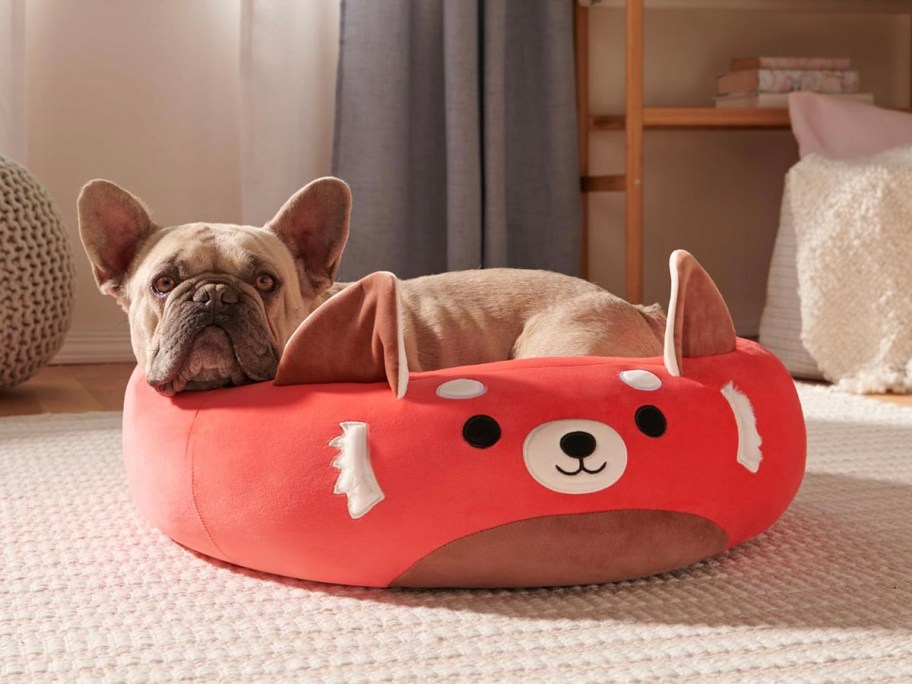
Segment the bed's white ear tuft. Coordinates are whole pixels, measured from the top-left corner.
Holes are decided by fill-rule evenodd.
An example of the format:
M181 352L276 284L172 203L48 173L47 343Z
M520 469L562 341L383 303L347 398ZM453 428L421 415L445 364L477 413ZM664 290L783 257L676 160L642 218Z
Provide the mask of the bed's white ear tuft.
M386 379L397 397L403 397L407 389L409 374L404 341L398 279L391 272L376 272L350 285L323 304L301 324L286 344L276 375L275 385L345 382L376 382Z
M708 274L691 254L683 250L675 250L670 258L671 291L668 310L664 343L664 359L666 367L671 375L678 376L682 374L683 359L687 357L699 357L724 353L734 350L736 343L736 335L729 311L718 289Z

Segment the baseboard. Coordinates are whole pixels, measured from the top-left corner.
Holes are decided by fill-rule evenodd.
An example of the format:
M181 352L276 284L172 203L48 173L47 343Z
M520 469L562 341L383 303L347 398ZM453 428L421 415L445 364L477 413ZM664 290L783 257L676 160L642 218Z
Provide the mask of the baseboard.
M60 350L51 361L51 364L79 364L102 363L135 362L130 341L129 331L89 330L91 331L72 331L68 333Z

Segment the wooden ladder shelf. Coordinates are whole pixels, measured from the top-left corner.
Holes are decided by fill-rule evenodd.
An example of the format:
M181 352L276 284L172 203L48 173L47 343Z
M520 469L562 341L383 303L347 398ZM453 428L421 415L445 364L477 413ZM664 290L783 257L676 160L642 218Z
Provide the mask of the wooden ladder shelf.
M630 302L643 302L643 131L649 129L785 129L790 127L787 109L720 109L712 107L644 107L643 99L644 85L644 0L626 0L626 21L625 110L624 116L592 116L589 110L589 8L574 0L577 99L581 187L584 211L581 273L588 277L589 216L585 194L592 192L625 192L625 295ZM626 141L625 174L589 176L589 133L604 131L624 131Z

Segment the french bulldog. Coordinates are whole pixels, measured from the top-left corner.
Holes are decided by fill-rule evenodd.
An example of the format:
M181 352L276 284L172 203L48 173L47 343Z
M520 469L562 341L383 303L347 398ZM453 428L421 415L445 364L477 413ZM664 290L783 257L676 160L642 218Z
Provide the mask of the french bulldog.
M144 204L128 191L106 180L93 180L83 187L77 202L80 235L100 291L114 297L128 315L133 351L150 385L167 396L186 390L206 390L273 379L285 345L297 327L320 305L349 286L335 281L349 229L351 193L344 181L328 177L314 180L291 197L264 227L197 222L163 228L154 222ZM635 306L584 280L547 271L514 269L481 269L426 276L402 281L400 288L408 365L413 372L523 357L584 355L637 357L661 355L665 318L659 306Z

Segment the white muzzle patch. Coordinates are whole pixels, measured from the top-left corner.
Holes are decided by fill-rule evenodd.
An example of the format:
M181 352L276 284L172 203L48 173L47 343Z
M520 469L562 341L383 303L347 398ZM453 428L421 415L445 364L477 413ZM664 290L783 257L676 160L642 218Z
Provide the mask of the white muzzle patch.
M558 420L545 423L533 429L526 438L523 448L524 460L528 471L539 484L553 491L570 494L586 494L606 489L618 481L625 471L627 463L627 448L622 438L614 429L603 423L590 420L579 419L575 420Z

